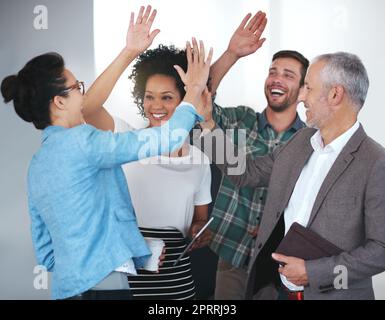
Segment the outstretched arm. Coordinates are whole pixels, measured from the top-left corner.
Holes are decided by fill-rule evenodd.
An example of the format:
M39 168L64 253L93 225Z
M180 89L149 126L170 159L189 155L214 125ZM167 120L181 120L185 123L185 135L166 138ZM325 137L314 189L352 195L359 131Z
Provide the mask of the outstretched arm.
M100 76L95 81L85 95L85 99L83 105L83 112L86 122L93 125L99 129L106 130L113 130L114 126L112 118L109 114L103 107L103 105L111 93L116 83L124 71L135 58L149 47L160 30L157 29L151 32L150 31L157 13L157 10L152 10L151 6L147 6L147 8L141 7L136 22L133 11L131 14L129 28L127 34L125 47L118 56Z
M196 122L203 120L202 116L205 112L206 105L201 102L201 96L207 82L213 52L212 48L206 60L203 42L201 42L200 48L194 46L194 53L189 45L187 51L188 69L186 74L178 65L176 68L183 80L186 87L186 95L168 122L159 127L153 127L140 130L114 134L96 129L91 126L84 126L80 130L76 131L78 143L88 161L95 166L101 168L109 168L133 161L162 154L168 154L180 148L183 144Z
M215 94L220 82L234 64L241 58L254 53L263 45L265 38L260 38L266 26L267 22L266 14L260 11L251 18L252 14L248 13L234 33L230 41L227 49L217 61L212 66L210 72L210 83L209 88L211 93Z
M203 130L202 135L193 137L193 144L204 152L211 162L215 164L230 181L235 185L239 187L249 186L252 187L264 187L268 186L269 181L272 170L275 155L271 154L261 157L253 158L246 154L245 142L238 146L234 145L231 137L227 136L224 130L218 127L212 116L212 102L211 95L206 89L201 98L201 103L205 105L204 112L201 114L206 120L200 124ZM275 151L278 152L279 148Z

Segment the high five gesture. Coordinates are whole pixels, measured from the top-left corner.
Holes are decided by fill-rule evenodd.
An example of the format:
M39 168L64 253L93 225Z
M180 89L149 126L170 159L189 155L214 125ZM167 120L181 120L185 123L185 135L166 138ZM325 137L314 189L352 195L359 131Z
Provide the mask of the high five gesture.
M147 6L146 10L142 5L135 22L135 15L132 11L130 19L129 28L127 32L126 43L126 48L138 54L142 53L144 51L150 47L155 37L159 34L160 30L156 29L151 32L152 25L156 16L157 12L156 10L152 10L152 6Z
M213 54L213 50L211 47L207 59L205 56L205 49L203 41L199 41L199 48L195 37L192 41L193 47L188 41L186 48L188 65L188 69L186 73L184 71L180 66L175 66L176 69L182 80L185 85L186 93L184 101L191 103L196 107L198 113L204 117L206 105L202 103L201 96L207 85L208 78Z

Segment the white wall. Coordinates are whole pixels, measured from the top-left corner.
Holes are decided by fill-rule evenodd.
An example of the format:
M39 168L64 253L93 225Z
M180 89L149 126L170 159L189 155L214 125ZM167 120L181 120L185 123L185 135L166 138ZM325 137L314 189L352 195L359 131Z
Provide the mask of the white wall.
M385 29L385 2L381 0L352 1L348 0L242 0L238 1L226 0L194 1L168 0L138 1L115 0L109 3L103 0L95 0L95 56L97 73L101 72L123 47L130 12L147 3L151 3L159 12L154 26L161 29L161 33L156 40L153 47L161 43L183 47L186 40L193 35L204 40L207 45L214 47L214 59L225 50L230 36L246 13L262 9L268 13L269 23L265 34L268 39L264 46L258 53L239 62L223 81L218 93L217 101L224 106L231 106L241 104L248 105L260 111L266 106L263 91L263 85L272 54L281 49L294 49L300 51L310 59L321 53L340 51L349 51L359 55L368 69L371 83L366 105L359 116L369 135L385 146L385 128L381 124L385 111L381 106L381 78L385 71L385 59L381 58L385 47L385 41L380 32ZM129 72L129 68L106 105L111 112L128 120L133 126L140 127L145 124L139 115L131 97L131 84L127 78ZM300 108L301 116L304 111Z
M382 80L385 73L385 41L382 33L385 29L385 1L381 0L242 0L208 0L185 1L177 0L137 1L114 0L114 7L102 0L95 0L95 44L97 73L101 72L123 46L130 11L137 11L138 6L150 3L160 11L154 25L162 30L154 45L161 43L183 47L186 40L193 35L205 41L205 45L214 46L215 59L225 50L230 36L246 13L262 9L268 13L269 22L266 32L267 41L264 46L258 53L239 62L224 79L218 93L217 102L225 107L242 104L248 105L259 111L266 106L263 90L263 85L273 52L284 49L293 49L301 52L310 59L321 53L341 51L353 52L360 56L368 70L371 83L366 104L360 115L360 120L370 136L385 146L385 126L381 123L385 117L382 94ZM125 119L136 127L142 127L145 123L137 114L137 110L132 100L129 89L131 85L126 76L119 82L118 87L106 105L111 112ZM385 273L376 277L374 284L377 299L385 299ZM300 106L300 115L304 109Z
M240 22L247 12L260 8L269 11L269 0L252 1L248 0L197 0L193 1L179 0L161 0L143 1L133 0L129 1L123 0L115 0L108 2L101 0L94 0L95 46L95 52L96 70L99 75L124 46L129 17L131 11L137 12L139 7L148 3L159 10L154 26L161 30L152 47L156 47L159 44L172 44L183 49L186 42L194 36L205 41L205 46L213 46L215 60L226 49L230 36L238 26ZM218 95L218 102L228 106L242 103L253 106L265 107L264 91L260 89L268 68L266 61L270 58L269 43L258 54L247 58L234 67L232 71L223 82ZM137 115L137 108L133 102L131 95L131 83L127 78L130 71L130 67L117 85L117 86L106 105L110 112L123 118L135 127L142 127L145 123L141 117Z

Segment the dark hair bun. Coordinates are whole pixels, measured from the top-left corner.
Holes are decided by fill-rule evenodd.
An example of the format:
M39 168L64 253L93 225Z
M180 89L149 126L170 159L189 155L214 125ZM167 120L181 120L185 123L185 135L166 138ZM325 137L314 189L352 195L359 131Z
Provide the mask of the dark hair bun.
M32 122L37 129L44 129L51 124L50 109L51 99L58 95L64 95L66 79L64 75L64 60L58 53L48 53L36 57L29 61L17 74L6 77L1 84L1 92L4 99L5 103L12 101L14 106L15 111L20 118L28 122Z
M4 102L7 103L13 100L14 100L15 97L18 91L19 84L19 80L17 76L16 75L12 75L7 77L2 81L1 86L1 92L4 99Z

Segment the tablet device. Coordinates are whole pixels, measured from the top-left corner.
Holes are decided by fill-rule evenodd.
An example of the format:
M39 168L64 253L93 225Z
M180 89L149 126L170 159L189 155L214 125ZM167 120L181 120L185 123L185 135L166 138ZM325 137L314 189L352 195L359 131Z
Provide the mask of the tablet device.
M211 217L208 221L202 228L193 238L186 248L185 249L180 255L174 263L173 266L176 266L179 262L184 256L188 251L194 243L202 234L207 228L213 220L214 218L215 217Z

